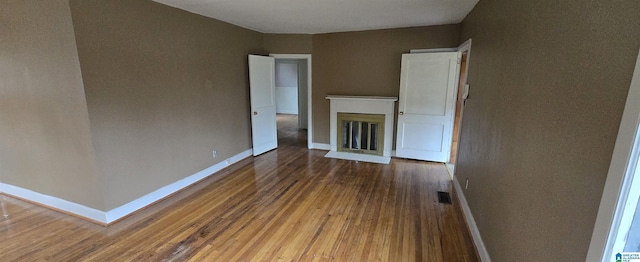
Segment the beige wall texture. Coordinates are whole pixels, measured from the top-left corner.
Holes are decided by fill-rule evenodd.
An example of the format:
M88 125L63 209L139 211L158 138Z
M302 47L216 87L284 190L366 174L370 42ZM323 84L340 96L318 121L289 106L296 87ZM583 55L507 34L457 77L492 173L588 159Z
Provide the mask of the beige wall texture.
M120 206L164 186L191 175L223 160L251 148L250 133L247 54L262 52L262 34L150 1L91 1L71 0L71 8L85 89L98 168L104 174L105 206L107 210ZM212 152L218 150L218 158L213 159Z
M323 98L328 94L398 96L401 55L411 49L454 47L472 36L469 78L471 89L465 108L456 172L459 183L471 179L465 194L493 261L584 261L640 42L640 2L634 0L608 1L532 1L482 0L461 25L452 25L310 35L263 34L148 1L77 1L0 1L0 181L105 211L119 206L190 175L251 147L250 136L247 53L313 53L313 97L314 143L329 143L329 103ZM216 160L211 157L214 149L220 153Z
M307 34L264 34L263 36L264 50L268 53L272 53L279 54L277 53L292 54L311 54L312 51L313 35Z
M463 117L459 157L456 166L456 177L462 185L469 178L469 188L464 191L481 234L493 261L585 261L586 256L623 109L640 43L640 0L610 1L536 1L482 0L463 22L461 42L472 37L469 77L470 91Z
M458 44L459 25L407 28L315 35L263 34L148 1L72 1L4 1L2 11L6 29L2 31L3 65L2 113L3 149L2 181L106 211L124 204L250 148L250 135L247 54L282 53L313 53L315 142L328 143L328 103L324 98L326 94L374 95L397 96L401 54L417 48L453 47ZM216 160L211 157L214 148L220 154Z
M446 25L440 26L420 27L321 34L313 36L312 80L313 130L313 142L329 144L329 101L325 99L326 95L361 95L384 96L399 96L401 54L408 52L412 49L457 47L459 42L460 25Z
M0 181L44 194L53 196L94 208L103 210L104 206L92 143L85 96L68 1L62 0L41 1L33 0L18 1L0 0Z

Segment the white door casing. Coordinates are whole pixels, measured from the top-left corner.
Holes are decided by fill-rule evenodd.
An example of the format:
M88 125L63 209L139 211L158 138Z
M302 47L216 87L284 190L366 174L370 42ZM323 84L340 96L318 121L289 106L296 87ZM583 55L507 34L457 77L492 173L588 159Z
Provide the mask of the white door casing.
M308 94L308 78L307 74L308 70L307 61L303 59L298 59L298 104L298 122L299 120L298 127L301 129L308 129L308 109L307 111L308 105L307 100Z
M253 155L256 156L271 150L277 148L276 102L275 97L275 59L271 57L253 55L249 55L249 69L251 112Z
M440 162L445 162L449 161L453 128L453 121L455 110L456 90L459 71L459 52L443 52L439 53L402 54L402 62L396 148L396 156L398 157Z
M269 56L279 59L294 59L298 60L300 64L299 71L299 80L306 80L299 82L299 102L302 102L303 107L299 107L299 115L298 117L299 121L305 121L307 125L300 124L299 127L307 129L307 144L309 149L318 148L318 149L323 148L328 150L330 145L326 145L326 148L322 147L323 144L319 144L313 143L313 121L311 111L312 113L312 101L311 97L312 93L312 55L308 54L272 54ZM303 99L301 98L301 94L307 96Z

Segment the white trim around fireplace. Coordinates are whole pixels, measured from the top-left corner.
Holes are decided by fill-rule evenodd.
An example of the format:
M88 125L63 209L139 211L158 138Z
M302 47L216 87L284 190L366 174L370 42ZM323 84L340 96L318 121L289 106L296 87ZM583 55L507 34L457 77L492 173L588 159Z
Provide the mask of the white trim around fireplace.
M329 95L325 98L330 100L330 141L331 147L330 152L325 155L325 157L377 163L385 164L389 163L392 155L394 118L395 102L399 99L395 97L359 96L351 96ZM383 155L379 156L367 155L343 152L337 152L337 113L376 114L385 114L384 131Z

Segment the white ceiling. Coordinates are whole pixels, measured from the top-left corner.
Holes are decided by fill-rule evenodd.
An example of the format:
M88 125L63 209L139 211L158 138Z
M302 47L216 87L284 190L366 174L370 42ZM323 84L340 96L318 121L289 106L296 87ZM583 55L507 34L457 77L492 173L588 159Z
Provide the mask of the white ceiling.
M161 3L198 14L210 17L264 33L299 33L308 34L406 27L460 23L476 4L479 0L153 0Z

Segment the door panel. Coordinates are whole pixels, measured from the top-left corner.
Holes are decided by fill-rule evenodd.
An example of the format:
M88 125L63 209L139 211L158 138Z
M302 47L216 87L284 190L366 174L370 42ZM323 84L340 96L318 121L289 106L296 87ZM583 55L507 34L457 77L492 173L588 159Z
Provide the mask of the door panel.
M402 147L409 150L424 150L437 152L442 151L442 144L440 140L444 135L444 125L405 122L403 128L404 132L403 133Z
M406 74L406 87L404 109L403 113L412 114L416 114L444 116L446 112L447 93L447 89L441 87L447 86L450 62L446 57L442 59L432 59L428 60L414 59L407 60L407 68L411 71Z
M400 157L441 162L447 162L451 148L452 127L455 108L455 92L459 69L457 52L440 53L403 54L402 59L397 141L396 146L396 156Z
M251 108L252 137L253 151L253 155L256 156L273 149L277 148L276 102L275 97L275 59L271 57L249 55L249 69Z

